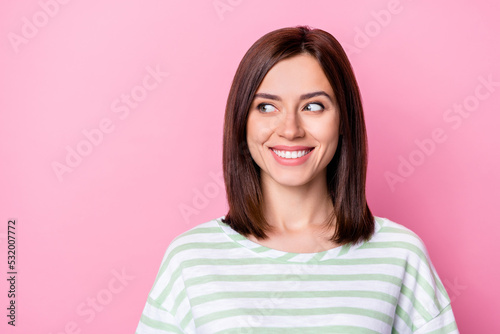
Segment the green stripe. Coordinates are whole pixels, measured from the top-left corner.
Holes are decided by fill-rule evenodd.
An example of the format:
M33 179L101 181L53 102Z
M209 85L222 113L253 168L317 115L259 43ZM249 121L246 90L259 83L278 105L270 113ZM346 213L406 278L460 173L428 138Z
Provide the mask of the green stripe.
M266 252L270 250L270 248L264 246L260 246L258 247L252 248L251 250L257 253L261 253Z
M163 318L162 321L157 321L153 319L146 317L146 321L149 321L149 323L143 322L148 325L148 326L165 330L170 330L176 333L184 333L176 327L164 322ZM155 300L154 300L148 296L148 303L155 307L164 311L172 315L177 313L177 308L174 313L167 310L160 304ZM188 323L193 319L191 311L189 311L184 317L180 324L181 328L185 329ZM183 289L182 294L186 297ZM166 327L164 328L160 326ZM142 322L142 317L141 320Z
M246 240L248 239L244 236L239 234L233 234L229 235L225 234L228 236L233 240L235 241Z
M433 318L422 305L419 300L415 300L415 296L411 290L407 287L403 285L401 289L401 293L407 297L408 297L412 304L414 309L416 309L419 314L427 321L431 320Z
M246 315L279 316L286 316L284 317L295 316L322 315L341 314L357 315L370 317L384 322L392 326L393 319L385 314L377 311L357 308L345 307L327 307L323 308L290 309L267 309L261 308L257 309L251 308L242 308L219 311L195 319L195 324L197 328L207 323L217 320L230 317Z
M296 253L287 253L284 255L276 258L276 260L285 261L289 260L297 255Z
M393 326L391 333L392 334L399 334L399 333Z
M283 327L262 327L258 328L258 333L261 334L379 334L379 332L375 331L365 328L354 326L318 326L316 327L297 327L293 328ZM228 329L216 332L215 334L228 334L251 333L255 333L255 327L240 327L236 328Z
M454 321L449 324L441 328L428 333L429 334L444 334L459 330L458 329L457 326L456 321ZM442 316L447 313L452 311L451 306L451 304L449 304L443 309L442 309L438 316ZM452 319L453 315L450 315L450 320Z
M159 304L163 304L167 297L170 293L172 289L172 287L176 280L181 276L182 268L183 267L178 267L172 274L170 278L168 279L168 283L163 289L156 299L155 298L155 302ZM155 280L154 288L155 288L157 283Z
M400 248L409 250L413 252L421 258L421 260L427 263L427 258L423 251L418 247L410 243L401 241L389 241L385 242L368 242L358 247L358 249L377 248Z
M376 223L381 227L383 227L385 225L386 221L386 220L381 217L374 217L375 223Z
M344 255L345 254L349 251L351 247L351 243L350 243L343 245L342 248L338 254L338 256Z
M392 257L381 257L379 258L371 258L349 259L340 259L336 258L323 261L318 263L318 265L336 265L349 266L366 265L387 264L392 265L396 265L401 267L405 267L407 262L403 259Z
M436 272L432 271L435 283L438 289L445 297L448 302L450 302L450 299L447 292L438 276ZM440 308L442 308L437 300L437 295L436 297L436 301L439 309Z
M243 298L292 298L320 298L343 297L371 298L387 302L395 306L398 302L397 298L385 293L372 291L354 291L348 290L346 291L246 291L224 292L217 292L193 298L190 301L191 306L197 306L204 303L215 301L220 299Z
M215 281L244 282L268 282L305 281L310 281L314 282L319 281L325 281L329 282L338 281L366 281L373 280L387 282L391 283L397 286L401 286L402 282L398 277L384 274L364 274L336 275L314 274L259 274L255 275L207 275L200 277L196 277L188 279L185 282L186 287L190 287L198 284L202 284Z
M382 228L381 228L379 232L380 233L396 233L405 234L413 237L419 241L421 241L417 234L410 230L404 228L396 227L392 227L386 226Z
M185 329L187 326L189 322L193 320L193 318L191 310L189 310L189 311L184 317L181 321L180 326Z
M220 227L216 226L217 227L196 227L179 235L178 237L174 238L174 240L177 240L185 236L191 235L202 234L212 233L216 234L220 234Z
M458 329L455 321L441 328L431 332L426 333L428 334L444 334L459 330Z
M152 319L143 314L142 315L139 322L141 322L147 326L153 328L166 331L169 333L174 333L183 334L183 331L178 328L177 326L160 321Z
M178 308L184 299L187 298L186 289L182 289L179 293L177 297L175 298L174 303L172 307L171 313L176 314L178 309Z
M229 242L216 242L218 243L210 242L190 242L192 243L182 244L173 248L169 253L167 257L161 267L158 275L161 276L166 269L170 264L173 257L179 253L183 251L189 250L200 249L206 250L207 249L235 249L240 247L239 245Z
M322 251L324 252L321 252L313 256L310 260L312 262L317 262L321 260L321 258L322 258L326 255L327 251Z
M410 317L407 312L398 305L396 308L396 315L405 322L408 327L411 328L413 327L413 322L412 322Z
M424 276L423 276L419 274L421 273L408 263L407 267L406 268L406 273L414 277L417 283L427 294L436 304L437 308L441 308L440 304L434 289L429 283ZM429 269L430 271L430 266Z

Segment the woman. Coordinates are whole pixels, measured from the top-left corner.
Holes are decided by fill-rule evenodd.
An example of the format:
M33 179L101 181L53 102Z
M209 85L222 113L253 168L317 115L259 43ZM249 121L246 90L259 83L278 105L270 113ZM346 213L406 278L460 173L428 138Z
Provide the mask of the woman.
M387 219L373 216L366 203L365 186L367 159L366 131L358 86L346 54L335 38L325 31L300 26L273 31L260 38L246 53L237 70L227 101L224 129L223 165L229 211L226 215L199 225L180 235L169 246L139 322L137 333L439 333L458 333L449 298L428 256L424 245L417 235L405 227Z

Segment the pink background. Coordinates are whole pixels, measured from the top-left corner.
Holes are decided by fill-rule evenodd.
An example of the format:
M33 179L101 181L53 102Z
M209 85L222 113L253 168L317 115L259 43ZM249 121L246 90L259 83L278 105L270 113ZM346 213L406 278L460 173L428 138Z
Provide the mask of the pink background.
M262 35L277 28L306 24L331 32L347 49L362 91L369 139L368 201L373 213L412 228L425 242L433 263L450 295L460 333L492 333L500 331L496 316L500 307L498 289L499 222L498 203L499 124L500 88L499 2L495 1L412 1L408 0L346 1L249 1L242 0L100 1L27 0L2 2L0 13L0 192L0 283L1 333L133 333L169 241L183 231L226 213L225 192L221 182L222 130L225 103L234 72L245 51ZM17 327L6 326L7 218L17 218ZM57 175L52 165L65 166L69 150L79 150L83 156ZM399 175L391 185L386 175ZM90 132L93 144L84 136ZM162 72L152 78L150 71Z

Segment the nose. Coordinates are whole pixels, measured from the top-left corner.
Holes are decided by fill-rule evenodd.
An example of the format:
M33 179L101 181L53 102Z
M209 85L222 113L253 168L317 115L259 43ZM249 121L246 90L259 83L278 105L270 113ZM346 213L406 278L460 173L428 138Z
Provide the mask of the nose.
M304 136L305 131L304 130L300 118L297 114L297 112L286 112L279 116L281 117L276 118L276 128L275 130L277 134L289 140L300 137Z

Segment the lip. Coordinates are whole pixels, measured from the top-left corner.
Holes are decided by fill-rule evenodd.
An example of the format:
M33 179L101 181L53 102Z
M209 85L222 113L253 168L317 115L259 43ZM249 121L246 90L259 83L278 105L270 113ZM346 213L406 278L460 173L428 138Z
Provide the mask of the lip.
M269 149L275 160L280 164L286 166L296 166L300 165L304 163L308 160L311 155L311 154L314 149L314 147L299 146L283 146L279 145L281 146L275 146L271 148L271 146ZM292 151L301 150L307 150L311 149L311 152L299 158L291 159L289 159L283 158L277 155L273 150L273 149L280 150ZM283 149L283 148L287 148L288 149Z
M315 147L301 146L290 146L280 145L276 145L269 148L274 149L282 151L292 151L307 150L312 149Z

